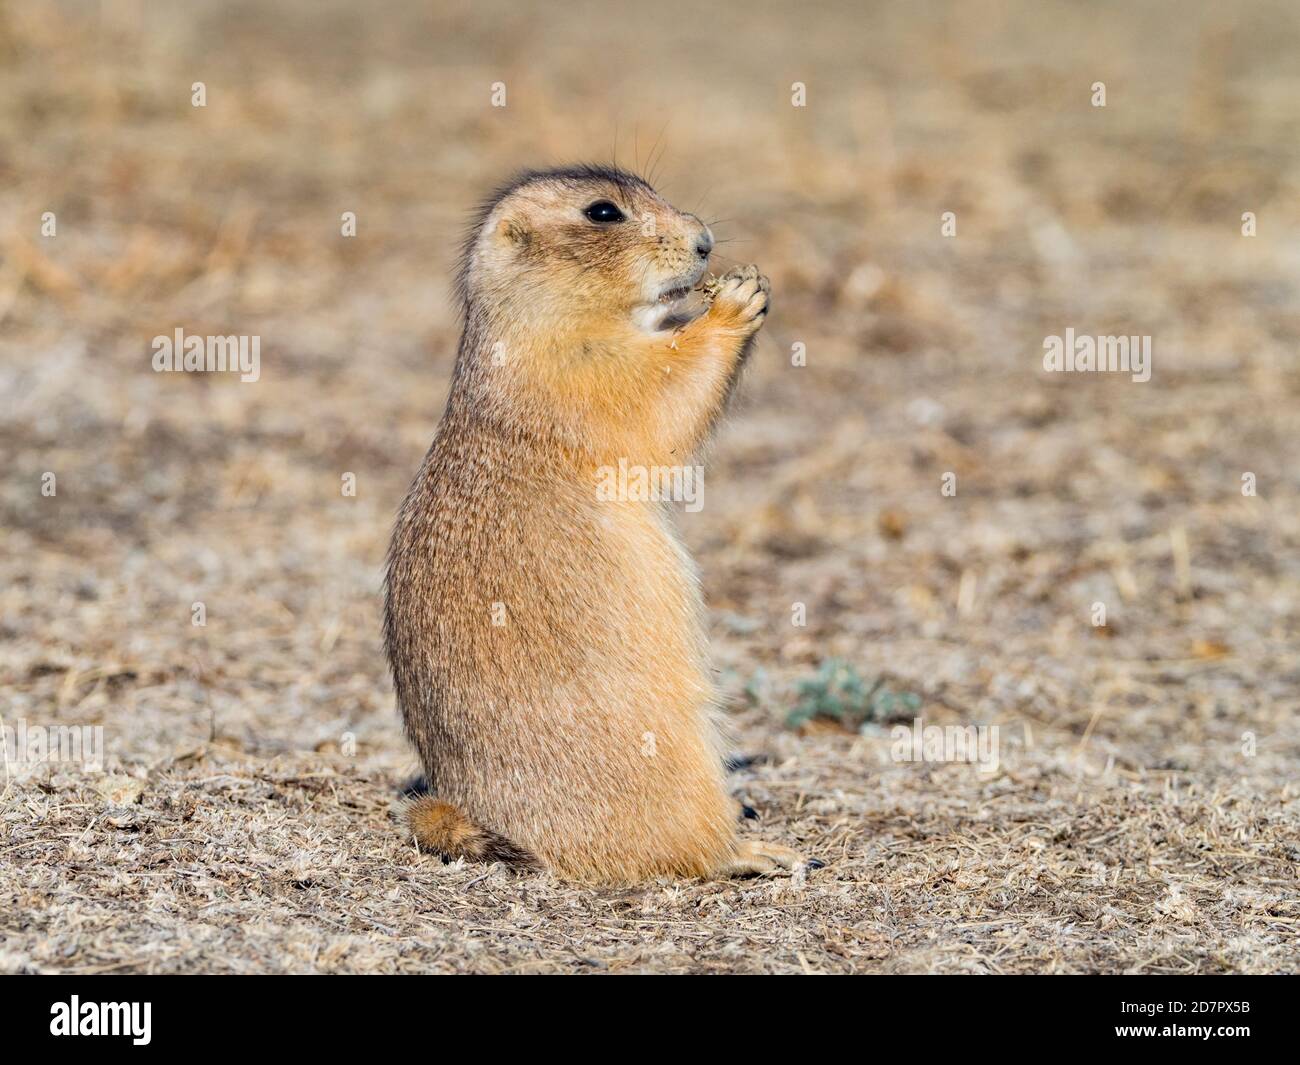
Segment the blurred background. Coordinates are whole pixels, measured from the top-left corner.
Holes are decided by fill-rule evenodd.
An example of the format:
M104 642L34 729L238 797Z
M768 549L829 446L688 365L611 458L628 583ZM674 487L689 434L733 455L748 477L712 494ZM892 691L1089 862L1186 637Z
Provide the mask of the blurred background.
M475 955L446 923L422 923L405 868L436 878L437 907L471 906L473 925L542 897L589 915L556 885L466 902L458 891L475 876L413 857L386 816L392 789L415 764L400 734L379 640L380 571L392 518L440 415L458 335L449 277L467 216L484 193L519 168L592 160L649 170L669 200L716 222L716 271L754 260L772 277L775 304L738 402L712 453L704 511L679 517L703 573L715 657L741 750L763 757L736 785L768 811L765 830L837 860L774 939L766 909L739 946L735 922L692 945L611 920L583 948L604 965L656 969L1029 969L1277 969L1295 921L1300 611L1300 306L1300 9L1289 3L576 3L0 3L0 675L5 719L104 726L113 792L57 764L10 778L4 820L18 846L0 859L13 968L568 968L563 942L500 934ZM888 725L921 714L928 722L1001 726L1002 771L890 763ZM175 331L261 336L261 380L151 371L151 339ZM1043 338L1065 332L1153 336L1154 376L1043 373ZM664 911L695 929L701 886Z

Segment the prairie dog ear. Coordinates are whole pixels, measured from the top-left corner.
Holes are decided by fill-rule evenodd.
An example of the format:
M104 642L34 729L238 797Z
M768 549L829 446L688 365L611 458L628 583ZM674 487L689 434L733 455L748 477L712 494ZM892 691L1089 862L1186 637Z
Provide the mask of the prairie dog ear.
M497 224L495 228L495 235L498 240L516 246L527 246L531 241L531 233L520 221L505 215Z

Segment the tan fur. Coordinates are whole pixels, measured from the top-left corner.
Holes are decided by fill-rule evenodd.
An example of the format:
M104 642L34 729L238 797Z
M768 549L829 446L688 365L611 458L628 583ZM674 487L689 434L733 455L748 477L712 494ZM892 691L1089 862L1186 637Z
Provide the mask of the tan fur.
M767 308L767 283L753 267L727 275L707 311L687 323L660 323L656 294L701 274L702 222L671 207L640 180L618 172L575 171L528 176L486 205L467 246L461 281L464 331L446 412L397 520L388 565L385 635L401 713L428 776L431 798L416 803L410 824L421 844L445 856L489 857L488 839L505 840L567 878L626 883L658 875L705 876L771 868L736 840L735 806L726 793L697 576L663 503L599 501L596 470L605 465L683 465L697 461ZM629 220L602 228L584 218L581 209L602 198L620 206Z
M414 799L407 807L406 814L409 827L420 846L451 861L462 857L477 861L500 860L518 864L532 864L533 856L514 845L512 841L484 829L471 821L458 808L428 797Z

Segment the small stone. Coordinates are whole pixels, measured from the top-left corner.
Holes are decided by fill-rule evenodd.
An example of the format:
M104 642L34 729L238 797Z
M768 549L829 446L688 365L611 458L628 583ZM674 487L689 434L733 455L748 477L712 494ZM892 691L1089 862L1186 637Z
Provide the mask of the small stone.
M129 776L121 775L111 775L97 781L94 786L95 791L108 802L114 805L125 806L139 802L145 788L145 782Z

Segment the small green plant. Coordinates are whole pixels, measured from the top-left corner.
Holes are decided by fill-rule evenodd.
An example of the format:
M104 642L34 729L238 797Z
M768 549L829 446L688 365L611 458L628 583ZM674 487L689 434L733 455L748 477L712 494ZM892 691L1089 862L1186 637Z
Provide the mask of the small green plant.
M744 694L750 706L761 706L767 701L771 685L766 672L762 667L758 667L744 687Z
M882 675L869 684L851 664L838 659L824 660L813 678L797 682L798 701L787 717L787 727L795 728L816 718L831 720L854 730L867 722L886 723L911 719L922 704L921 696L914 692L893 690Z

